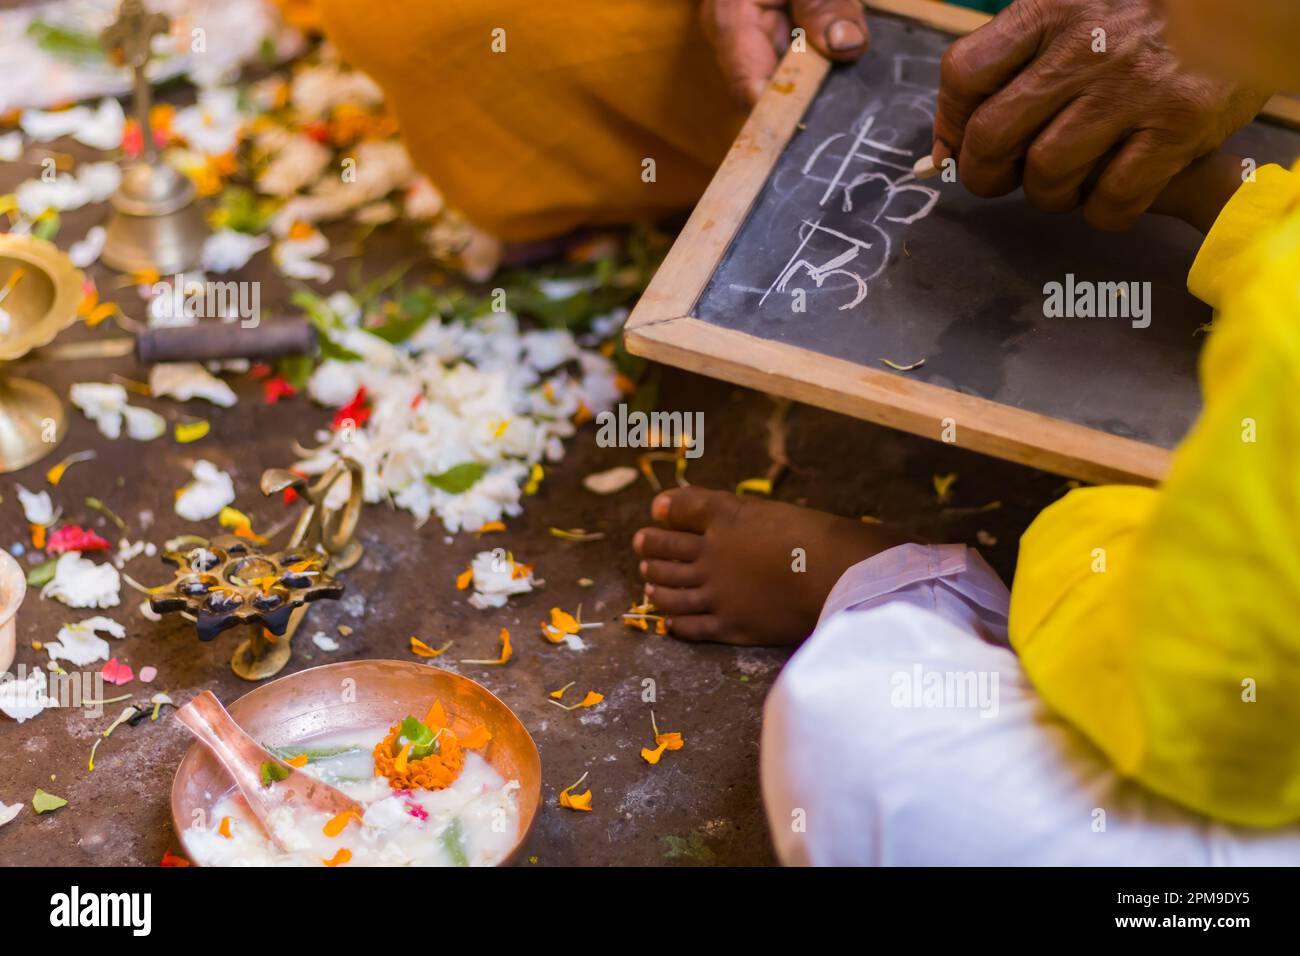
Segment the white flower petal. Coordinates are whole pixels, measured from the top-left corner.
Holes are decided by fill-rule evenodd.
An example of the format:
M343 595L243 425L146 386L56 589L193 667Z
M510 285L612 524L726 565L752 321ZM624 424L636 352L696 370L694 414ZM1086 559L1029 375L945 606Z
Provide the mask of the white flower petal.
M0 678L0 711L20 723L36 716L47 707L54 703L47 695L47 678L40 668L35 668L27 678L22 680L10 678L7 674Z
M202 398L221 407L232 407L238 399L228 384L211 374L199 363L191 362L155 364L150 370L149 381L150 390L153 395L171 397L181 401Z
M41 598L53 598L71 607L80 608L91 607L106 608L118 606L120 599L121 578L116 568L111 564L96 565L92 560L83 558L79 552L71 551L60 556L56 564L54 577L41 589Z
M175 511L181 517L191 521L201 521L217 516L224 507L235 502L234 482L230 475L222 471L206 460L195 461L192 473L192 481L182 489L175 502Z

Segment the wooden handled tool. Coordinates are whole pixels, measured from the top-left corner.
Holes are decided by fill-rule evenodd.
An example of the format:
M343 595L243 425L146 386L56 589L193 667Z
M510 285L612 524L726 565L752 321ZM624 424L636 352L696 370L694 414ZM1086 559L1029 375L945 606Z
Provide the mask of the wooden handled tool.
M239 322L223 323L203 323L187 326L146 329L134 336L46 346L29 354L32 359L67 360L115 358L133 354L142 363L201 361L241 358L253 360L268 360L290 355L315 354L318 342L316 330L307 319L262 322L255 327L244 328Z

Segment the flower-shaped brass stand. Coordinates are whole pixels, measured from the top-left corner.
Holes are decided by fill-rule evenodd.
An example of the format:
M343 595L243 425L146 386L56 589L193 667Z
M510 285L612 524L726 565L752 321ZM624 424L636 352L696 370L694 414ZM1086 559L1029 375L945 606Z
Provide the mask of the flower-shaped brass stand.
M50 243L27 235L0 235L0 474L15 471L39 460L58 445L66 434L67 418L58 394L40 382L9 377L3 364L22 358L31 350L49 343L57 334L76 320L76 313L83 294L84 277L67 256Z
M306 503L285 549L268 555L245 538L224 534L204 546L164 554L162 559L176 567L174 580L151 595L150 604L156 613L186 611L196 619L199 639L207 641L228 628L243 624L253 626L253 635L238 646L230 663L237 676L254 682L277 674L291 658L291 642L311 602L342 597L344 586L333 576L357 564L363 549L354 536L361 512L363 471L356 461L344 458L313 483L295 473L273 468L263 473L260 489L268 496L292 487ZM341 510L327 507L326 499L335 482L350 477L349 497Z

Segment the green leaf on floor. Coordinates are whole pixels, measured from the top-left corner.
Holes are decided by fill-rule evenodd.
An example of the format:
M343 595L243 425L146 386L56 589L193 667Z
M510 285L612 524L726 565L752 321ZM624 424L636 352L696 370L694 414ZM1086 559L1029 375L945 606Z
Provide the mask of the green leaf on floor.
M38 788L33 796L32 805L36 813L41 814L51 812L67 805L67 800Z
M473 487L483 476L487 470L487 465L474 462L458 465L438 475L426 475L426 481L431 485L452 494L461 494Z
M50 559L34 567L28 572L26 580L28 585L34 587L41 587L53 579L56 569L57 559Z

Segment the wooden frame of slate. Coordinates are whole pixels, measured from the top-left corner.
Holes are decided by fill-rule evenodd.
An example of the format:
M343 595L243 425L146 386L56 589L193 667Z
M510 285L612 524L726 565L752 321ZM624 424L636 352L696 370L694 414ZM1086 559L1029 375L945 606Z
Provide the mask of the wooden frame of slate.
M1199 393L1195 377L1196 329L1210 313L1158 345L1176 359L1153 361L1148 369L1132 354L1150 340L1107 330L1096 337L1116 339L1112 347L1140 378L1118 378L1114 389L1129 394L1110 404L1086 388L1075 401L1054 374L1072 362L1082 340L1067 340L1081 321L1112 321L1067 319L1073 326L1058 325L1034 339L1038 328L994 328L1016 352L1028 341L1040 344L1065 336L1057 350L1026 356L1017 374L1030 380L1050 409L1035 408L1035 395L1004 400L987 395L1008 389L968 387L959 364L934 372L935 361L911 370L901 370L928 355L852 353L852 327L830 326L810 348L789 323L814 321L812 313L784 317L785 329L768 322L742 330L748 319L731 321L749 308L732 297L712 319L701 306L749 219L771 204L769 181L792 140L816 119L816 101L831 71L830 63L810 50L788 54L627 323L624 340L630 353L937 440L946 440L990 455L1088 481L1156 483L1167 473L1172 449L1199 412ZM902 20L912 35L918 26L954 36L971 32L989 19L985 14L928 0L866 0L869 10L890 15L883 23L873 16L873 31ZM890 270L932 268L936 274L983 266L976 256L930 249L928 260L914 253L926 245L914 233L912 253L904 238L894 241ZM987 359L996 366L1004 352L983 355L968 324L955 350L972 366ZM1300 107L1292 100L1275 100L1265 112L1273 118L1300 125ZM1164 269L1177 275L1158 290L1167 297L1179 295L1190 257ZM910 300L866 321L907 325L912 311ZM1109 278L1133 259L1131 248L1106 262L1096 278ZM1026 237L1020 252L1037 259L1052 233ZM907 170L917 151L899 149L895 169ZM818 228L805 217L792 241ZM1108 363L1104 358L1089 381L1106 378ZM814 292L837 270L823 266ZM837 306L833 322L856 321ZM1017 228L1041 228L1027 218ZM948 302L951 311L961 311L963 301ZM1149 415L1154 423L1148 431L1141 416ZM1180 302L1179 321L1190 309ZM905 339L893 341L894 347L908 348ZM1029 291L1042 302L1042 288ZM1075 260L1066 258L1058 276ZM988 321L987 310L974 321Z

